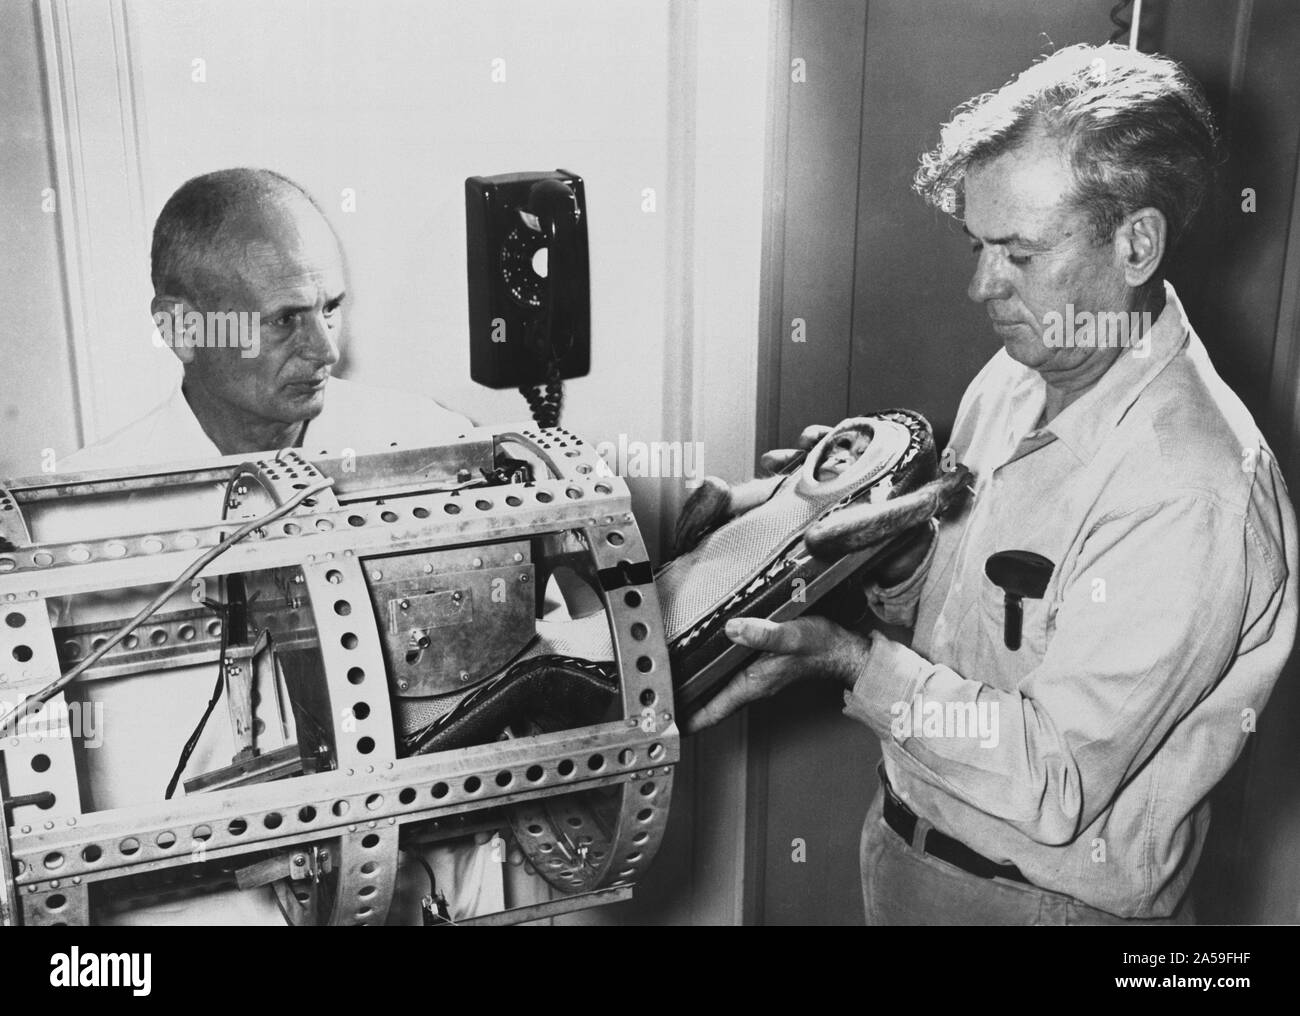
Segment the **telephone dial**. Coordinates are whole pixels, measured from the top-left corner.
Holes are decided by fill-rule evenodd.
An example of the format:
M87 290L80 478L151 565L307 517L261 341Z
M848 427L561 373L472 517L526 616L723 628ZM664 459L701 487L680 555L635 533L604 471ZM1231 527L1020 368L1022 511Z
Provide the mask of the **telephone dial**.
M553 172L517 173L466 179L466 199L472 380L493 388L517 387L528 401L534 418L541 428L559 425L564 379L585 376L590 370L589 267L585 195L582 177L563 170Z

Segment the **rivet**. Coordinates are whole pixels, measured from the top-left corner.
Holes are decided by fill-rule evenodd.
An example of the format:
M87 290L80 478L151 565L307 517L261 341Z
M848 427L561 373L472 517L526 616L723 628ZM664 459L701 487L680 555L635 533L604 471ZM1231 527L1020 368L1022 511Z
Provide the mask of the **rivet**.
M382 579L382 572L379 570L373 570L371 573L371 579L374 581L378 581Z
M354 775L354 770L352 769L347 769L346 771L346 775L350 776Z
M403 679L399 679L397 683L400 690L406 690L408 687L408 682Z
M369 765L368 767L367 765L367 773L369 773L373 774L374 772L374 767L373 765Z
M402 610L408 610L410 605L408 600L403 599L399 603L399 608Z
M475 568L479 568L483 566L483 562L481 558L475 557L472 562L472 566Z
M81 882L81 876L74 876L72 879L72 883L75 885L79 885Z
M55 825L53 821L47 821L44 825L45 830L52 830Z
M21 827L21 831L25 834L31 833L31 828L28 824Z
M521 552L516 552L513 556L513 560L517 563L523 561L523 556Z
M433 573L433 568L432 564L428 564L426 563L423 568L423 571L427 574Z
M358 828L356 824L348 825L348 832L356 832Z

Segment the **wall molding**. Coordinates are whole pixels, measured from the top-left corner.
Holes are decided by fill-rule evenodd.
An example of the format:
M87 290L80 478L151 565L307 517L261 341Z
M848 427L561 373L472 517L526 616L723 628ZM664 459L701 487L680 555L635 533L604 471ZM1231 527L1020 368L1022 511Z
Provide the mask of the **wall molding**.
M39 0L36 7L56 198L70 359L79 438L83 444L97 440L139 412L139 402L122 399L123 385L137 369L157 364L147 337L147 302L137 300L148 271L125 255L148 242L141 149L144 128L137 106L136 71L131 67L128 22L124 0Z

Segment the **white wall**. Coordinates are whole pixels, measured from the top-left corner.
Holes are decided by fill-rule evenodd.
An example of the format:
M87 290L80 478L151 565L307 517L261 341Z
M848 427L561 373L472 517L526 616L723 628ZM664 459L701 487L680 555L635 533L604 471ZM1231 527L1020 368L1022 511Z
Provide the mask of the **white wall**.
M31 5L11 3L3 9L3 26L0 30L0 272L0 352L0 422L4 436L0 443L0 477L38 473L45 448L63 450L76 442L78 435L58 247L58 197L49 156L49 128L45 113L38 24Z

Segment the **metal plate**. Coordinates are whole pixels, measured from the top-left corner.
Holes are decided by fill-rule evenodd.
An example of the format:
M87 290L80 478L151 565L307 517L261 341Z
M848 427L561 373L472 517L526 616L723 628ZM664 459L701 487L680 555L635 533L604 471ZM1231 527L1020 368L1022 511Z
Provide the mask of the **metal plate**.
M499 543L392 557L366 558L365 565L374 609L384 624L385 656L393 694L404 697L440 695L467 689L498 672L530 643L535 633L534 572L528 540Z

